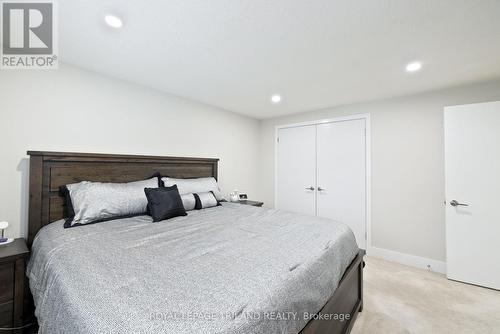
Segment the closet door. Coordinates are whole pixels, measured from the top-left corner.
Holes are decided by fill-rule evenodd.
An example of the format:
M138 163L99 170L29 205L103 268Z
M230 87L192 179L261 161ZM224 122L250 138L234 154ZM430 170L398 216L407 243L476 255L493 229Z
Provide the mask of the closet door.
M321 124L317 125L317 191L317 215L333 219L347 225L353 230L359 247L366 250L366 154L365 119L344 121Z
M316 177L316 125L306 126L279 129L278 135L277 160L277 185L276 208L296 212L312 215L316 213L315 199Z
M445 161L446 219L446 232L447 278L500 290L500 268L498 258L500 251L500 212L499 208L500 194L500 101L459 106L446 107L444 115Z

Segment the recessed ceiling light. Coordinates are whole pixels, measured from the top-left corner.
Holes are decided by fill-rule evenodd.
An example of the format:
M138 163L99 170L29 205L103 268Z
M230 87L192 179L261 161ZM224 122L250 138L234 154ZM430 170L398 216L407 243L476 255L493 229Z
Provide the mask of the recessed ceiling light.
M422 63L420 62L411 62L413 63L409 63L406 67L406 71L409 72L414 72L419 71L422 67Z
M281 102L282 99L281 96L276 94L277 95L273 95L271 98L271 102L274 104L277 104Z
M112 15L106 15L105 18L105 22L111 27L116 28L120 28L123 26L123 22L122 21L119 17Z

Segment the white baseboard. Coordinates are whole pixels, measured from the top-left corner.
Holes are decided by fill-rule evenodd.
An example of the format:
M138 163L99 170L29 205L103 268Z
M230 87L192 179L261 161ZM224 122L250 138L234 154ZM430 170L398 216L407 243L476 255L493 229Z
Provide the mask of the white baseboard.
M421 257L381 248L373 247L369 247L367 251L367 255L372 257L379 258L386 260L422 269L429 270L442 274L446 274L446 264L444 261L440 261Z

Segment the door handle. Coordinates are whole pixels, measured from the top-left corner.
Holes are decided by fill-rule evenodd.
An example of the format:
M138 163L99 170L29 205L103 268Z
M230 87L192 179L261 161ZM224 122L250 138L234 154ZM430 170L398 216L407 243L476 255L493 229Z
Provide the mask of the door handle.
M470 206L467 204L459 203L458 201L454 200L453 199L450 203L450 205L454 207L461 206Z
M324 191L327 190L321 187L318 187L318 191Z
M305 188L307 190L313 191L316 189L312 186Z

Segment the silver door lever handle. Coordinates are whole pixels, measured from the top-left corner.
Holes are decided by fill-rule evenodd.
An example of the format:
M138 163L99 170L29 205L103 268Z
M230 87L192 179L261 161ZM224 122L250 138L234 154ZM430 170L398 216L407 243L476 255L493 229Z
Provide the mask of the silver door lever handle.
M454 200L453 199L450 203L450 205L454 207L461 206L470 206L467 204L459 203L458 201Z
M311 191L315 190L315 188L311 186L304 189L308 190L312 190Z
M321 188L323 187L318 187L318 191L323 191L327 189Z

